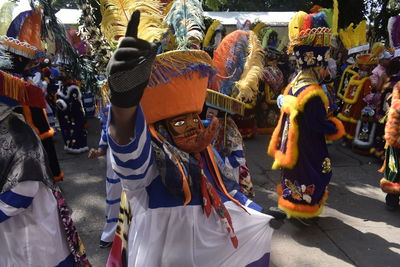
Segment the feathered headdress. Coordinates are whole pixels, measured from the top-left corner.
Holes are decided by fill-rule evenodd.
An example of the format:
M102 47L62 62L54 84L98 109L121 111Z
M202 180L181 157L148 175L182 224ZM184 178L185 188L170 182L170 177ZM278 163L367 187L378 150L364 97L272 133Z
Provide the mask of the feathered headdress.
M239 80L243 72L243 69L246 62L247 53L247 49L249 41L249 33L241 30L237 30L227 35L222 41L214 53L213 63L217 70L218 75L215 78L210 88L225 95L232 96L235 82Z
M259 80L263 73L264 61L264 53L260 42L255 33L251 31L247 32L241 30L237 30L227 35L215 51L214 54L213 62L217 69L218 74L210 87L213 91L209 90L207 98L207 104L221 109L229 113L238 114L243 115L246 104L252 106L255 102L258 90Z
M276 42L270 44L270 38L274 33L276 37L277 36L277 32L270 27L265 24L266 23L260 22L256 24L256 25L252 30L256 35L260 41L262 45L262 48L265 49L270 45L273 47L271 48L277 48L275 47L279 44Z
M213 22L208 29L203 41L203 46L204 48L209 46L211 44L212 38L214 34L218 28L221 24L222 23L218 20L214 20Z
M386 48L384 44L381 42L377 42L375 43L374 43L371 49L371 54L372 58L379 58L380 55L385 52Z
M6 36L2 35L0 37L0 43L2 43L5 49L10 52L23 56L27 58L34 58L39 57L44 55L41 39L41 33L42 15L41 10L37 9L38 10L33 10L25 11L19 14L10 24L7 30Z
M328 64L329 54L329 49L331 45L332 31L329 24L330 19L327 13L320 7L314 7L313 9L314 13L308 14L302 11L296 13L294 17L289 24L289 36L290 42L288 51L294 53L299 68L311 68L319 66L325 66Z
M185 49L189 48L193 44L201 44L203 40L204 36L204 14L200 1L196 0L175 0L172 5L170 10L165 18L165 21L173 31L177 45L177 49Z
M125 35L127 25L132 14L136 10L141 10L141 18L138 30L138 37L147 41L152 42L156 40L160 40L165 31L165 28L162 23L163 16L162 11L163 6L160 1L156 0L101 0L100 5L102 16L101 29L111 46L115 48L118 44L118 40Z
M369 50L369 45L367 41L367 24L365 20L361 21L355 28L353 23L352 23L345 29L341 29L339 33L340 38L342 42L348 51L349 55L360 52Z
M264 62L264 57L265 55L257 36L252 32L249 33L248 53L244 67L243 73L239 81L235 82L235 87L237 91L234 95L236 95L236 99L245 102L243 103L255 104L256 99L257 97L259 81L263 74Z
M6 35L7 31L8 28L12 21L12 15L13 9L18 5L14 2L6 2L1 6L0 11L0 35Z

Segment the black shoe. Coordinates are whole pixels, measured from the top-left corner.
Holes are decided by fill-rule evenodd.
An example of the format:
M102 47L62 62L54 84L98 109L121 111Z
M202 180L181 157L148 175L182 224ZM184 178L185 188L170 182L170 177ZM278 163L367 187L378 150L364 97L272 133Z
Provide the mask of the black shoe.
M283 220L287 218L287 216L285 212L277 207L270 207L267 212L266 210L264 213L274 217L277 220Z
M111 246L113 242L107 242L100 240L99 247L102 248L107 248Z
M385 205L386 210L391 211L391 212L395 211L400 207L398 206L394 206L386 204Z
M399 208L399 194L387 194L385 199L386 209L389 211L394 211Z

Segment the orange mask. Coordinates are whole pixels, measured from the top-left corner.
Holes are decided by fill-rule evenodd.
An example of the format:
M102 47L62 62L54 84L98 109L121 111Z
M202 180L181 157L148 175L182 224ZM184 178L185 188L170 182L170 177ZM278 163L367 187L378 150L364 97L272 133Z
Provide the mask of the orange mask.
M202 128L200 120L196 113L192 113L188 114L182 115L167 120L166 122L168 130L169 131L176 146L183 151L189 153L198 153L206 149L206 148L212 141L215 137L217 133L219 123L217 118L213 118L208 128Z

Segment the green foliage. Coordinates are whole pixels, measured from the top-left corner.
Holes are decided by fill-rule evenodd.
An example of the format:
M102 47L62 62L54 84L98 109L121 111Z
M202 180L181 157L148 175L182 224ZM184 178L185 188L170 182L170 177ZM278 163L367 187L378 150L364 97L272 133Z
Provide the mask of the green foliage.
M214 11L217 11L222 7L227 4L227 0L206 0L205 3L205 5L209 8Z
M400 15L400 0L366 0L366 6L369 8L368 13L368 18L371 23L368 34L370 39L375 42L376 41L388 41L389 35L388 37L387 27L388 21L390 17Z

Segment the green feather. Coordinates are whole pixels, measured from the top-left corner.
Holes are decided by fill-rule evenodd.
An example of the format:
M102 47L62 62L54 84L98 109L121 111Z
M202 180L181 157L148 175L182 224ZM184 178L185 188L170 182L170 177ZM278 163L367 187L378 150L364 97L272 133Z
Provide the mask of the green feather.
M12 15L13 9L18 5L14 2L6 2L1 6L0 11L0 35L6 35L8 28L12 21Z

